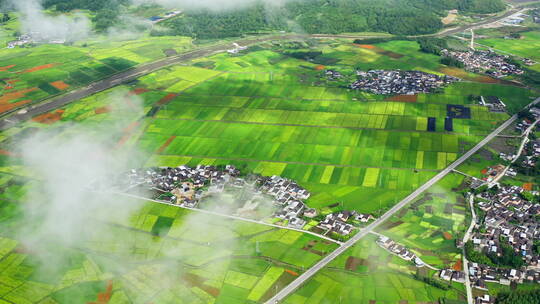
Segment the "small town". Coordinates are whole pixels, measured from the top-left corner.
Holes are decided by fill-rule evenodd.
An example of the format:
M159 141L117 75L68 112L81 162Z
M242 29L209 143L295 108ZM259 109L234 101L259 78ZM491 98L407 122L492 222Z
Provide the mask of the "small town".
M355 211L340 211L319 215L315 209L306 207L305 201L310 197L310 193L292 180L278 176L265 177L258 175L243 176L240 171L234 165L218 166L207 166L199 165L194 168L184 165L174 168L169 167L138 169L132 169L127 175L127 180L120 183L125 192L131 192L139 188L152 191L151 198L190 209L199 208L201 201L210 196L232 189L238 189L251 188L256 196L264 196L270 198L275 209L273 216L274 220L294 229L304 229L308 221L317 221L316 217L322 219L314 226L319 234L326 235L334 233L340 236L350 236L359 226L375 219L372 215L359 213ZM257 208L257 204L252 203L253 199L250 199L237 209L235 216L243 216L248 211L252 211Z
M467 52L443 49L441 52L442 56L453 58L457 60L463 64L467 70L477 73L485 73L496 78L500 78L512 75L520 75L524 73L522 69L508 61L510 57L506 55L502 55L489 51L465 51Z
M424 72L418 71L384 70L371 70L367 71L357 71L356 74L358 79L350 85L351 89L367 91L374 94L395 95L414 95L420 93L428 93L447 85L459 81L458 78L451 76L441 76ZM336 75L331 75L331 77L336 77Z
M524 198L523 193L524 189L517 186L503 186L487 189L473 197L481 217L474 225L474 229L470 240L465 243L458 241L457 246L463 249L470 262L466 271L469 275L470 284L477 289L487 291L486 283L490 282L505 285L518 284L528 282L540 283L540 253L537 246L540 233L537 217L540 213L540 204L532 203ZM454 269L444 269L439 272L439 277L444 280L465 283L465 273ZM476 297L475 303L483 304L494 303L494 299L486 295ZM532 193L536 196L540 193Z

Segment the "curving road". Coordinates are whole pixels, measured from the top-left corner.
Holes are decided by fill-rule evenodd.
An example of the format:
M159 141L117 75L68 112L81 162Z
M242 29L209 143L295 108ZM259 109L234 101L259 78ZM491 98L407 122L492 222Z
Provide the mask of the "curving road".
M454 170L488 143L500 133L517 120L517 114L513 116L487 136L475 146L458 159L427 182L414 191L379 218L364 229L359 232L333 252L325 257L320 261L301 275L294 281L265 303L270 304L278 303L283 300L289 295L297 289L320 270L329 264L333 260L360 240L407 205L412 202L421 194L426 190L438 182L448 174ZM530 103L527 108L540 102L540 98Z
M465 283L467 298L467 304L474 304L474 302L469 274L468 259L466 258L465 245L468 242L473 229L476 223L476 214L474 208L474 195L471 193L469 193L469 203L472 216L471 222L469 227L464 236L463 241L462 256L463 264L463 268L465 275Z

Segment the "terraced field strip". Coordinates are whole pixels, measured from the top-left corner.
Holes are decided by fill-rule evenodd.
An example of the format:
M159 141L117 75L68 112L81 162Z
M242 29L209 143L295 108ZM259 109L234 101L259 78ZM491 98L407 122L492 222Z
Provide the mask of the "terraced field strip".
M275 163L288 164L298 165L313 166L338 167L347 168L366 168L396 170L403 170L412 171L412 169L410 168L380 167L374 166L375 167L351 165L337 164L313 163L306 162L286 161L261 160L248 158L215 157L207 156L188 155L166 154L161 154L159 155L181 157L198 158L202 157L210 159L231 160L236 161L259 162ZM441 170L431 169L415 169L416 171L431 172L438 172Z
M384 130L384 128L355 127L345 126L321 125L294 124L290 123L279 123L257 122L243 121L223 120L201 119L179 118L161 118L157 118L161 120L180 121L185 121L208 122L215 122L229 124L233 124L258 125L278 126L301 127L315 128L336 129L363 130ZM466 133L446 132L436 132L424 130L401 130L397 129L397 130L392 129L392 132L400 132L409 133L413 131L416 132L436 134L444 134L467 135L471 135ZM483 136L485 134L478 134L479 136Z

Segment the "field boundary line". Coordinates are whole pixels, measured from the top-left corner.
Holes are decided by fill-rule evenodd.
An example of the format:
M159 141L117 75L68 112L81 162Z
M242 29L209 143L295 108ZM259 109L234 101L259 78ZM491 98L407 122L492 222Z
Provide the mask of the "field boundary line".
M184 209L202 213L210 215L223 217L231 219L236 220L257 224L264 225L276 228L284 229L299 232L309 234L317 237L337 244L340 246L344 243L330 238L310 231L300 229L268 223L261 221L245 218L206 210L197 208L193 208L177 205L163 201L148 198L132 194L120 192L110 192L111 194L115 194L130 197L136 199L152 202Z
M457 135L461 135L486 136L482 134L472 134L449 132L433 132L425 130L397 130L377 128L357 127L335 126L311 125L298 124L278 123L252 122L241 121L219 120L192 119L188 118L171 118L155 117L155 119L165 120L182 121L210 122L217 122L231 124L237 123L238 124L263 125L278 126L303 127L316 128L339 129L362 130L378 130L392 132L410 132L429 133L440 134Z
M442 171L429 180L407 196L397 204L373 222L359 232L341 246L318 262L314 266L307 270L288 285L277 293L270 299L265 304L275 304L281 302L321 270L336 258L350 248L376 228L392 217L396 213L409 204L413 202L416 198L445 177L455 169L487 144L500 133L518 119L517 113L510 118L494 130L492 132L459 158L448 166ZM540 102L540 97L523 107L526 109Z
M297 165L320 166L328 166L350 168L363 168L367 169L372 168L392 170L408 170L413 171L415 170L423 172L439 172L442 170L432 169L427 169L405 168L384 167L368 166L359 166L353 165L333 164L313 163L290 161L281 161L265 160L261 160L246 158L223 157L199 156L194 155L174 154L153 154L160 156L173 156L182 157L201 158L227 160L247 161L254 162L259 162L280 163Z

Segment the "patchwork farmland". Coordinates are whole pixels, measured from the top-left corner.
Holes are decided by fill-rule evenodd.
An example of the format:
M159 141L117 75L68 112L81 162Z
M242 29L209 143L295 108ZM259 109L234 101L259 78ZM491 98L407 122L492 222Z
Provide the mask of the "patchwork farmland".
M111 42L94 41L75 46L53 45L42 45L34 48L10 49L0 50L0 115L29 103L35 102L67 91L74 88L85 86L91 83L139 64L166 57L165 50L172 50L176 52L188 49L191 45L191 40L186 38L146 38L142 40Z
M51 254L64 256L70 263L59 268L44 264L40 254L25 249L24 244L16 240L15 232L26 224L21 219L21 197L32 182L27 179L6 174L0 174L0 187L7 190L1 194L0 270L0 287L2 299L15 303L33 303L43 301L54 303L73 303L73 299L89 302L99 301L99 294L107 293L111 303L124 303L132 301L139 303L153 302L161 303L180 298L186 303L243 302L260 302L272 296L275 291L291 281L301 272L312 265L327 253L335 249L337 245L300 232L282 230L265 226L200 215L177 207L151 203L144 203L138 212L132 215L128 222L100 222L98 218L93 228L97 233L76 249L57 247L53 244L46 248ZM47 275L33 270L37 268L50 270ZM127 203L135 203L124 197L117 197ZM172 282L168 286L164 281Z
M34 271L40 267L13 234L22 224L19 215L26 188L37 182L18 157L17 142L30 134L51 130L57 138L77 135L75 126L83 126L96 137L109 143L111 153L136 150L142 153L132 167L232 164L247 172L291 178L311 192L307 205L320 210L356 210L377 216L437 173L510 116L506 113L497 113L475 104L468 95L492 95L500 97L512 112L529 103L534 93L521 87L487 81L483 76L467 73L467 81L455 83L437 93L395 98L351 90L341 85L322 85L319 81L326 68L352 73L355 69L388 68L413 69L438 74L446 71L436 57L419 52L417 42L395 41L379 44L375 48L358 46L349 42L329 40L316 42L310 47L323 53L312 61L288 56L277 42L260 45L238 55L220 54L165 68L118 87L83 99L0 133L1 193L6 202L0 206L0 267L5 270L0 277L1 297L12 302L33 302L68 303L74 297L90 302L109 297L110 303L137 302L163 303L181 299L187 303L262 303L335 248L336 244L299 232L212 217L198 217L194 212L148 202L127 222L100 223L96 218L96 227L107 227L108 233L98 235L80 248L52 248L67 253L72 261L55 276L44 278ZM362 302L393 303L400 301L436 302L440 297L463 300L463 286L456 285L445 291L415 279L416 268L376 246L374 236L365 239L325 269L288 299L288 303ZM461 178L452 174L410 210L392 219L381 232L398 239L427 262L438 267L456 262L458 255L449 244L459 235L464 219L462 202L447 190L460 186ZM51 79L47 82L57 90L71 84L67 79ZM121 132L111 132L106 128L114 124ZM453 127L449 130L446 121L450 115ZM428 277L432 272L419 274Z
M413 274L422 277L430 277L433 271L423 268L418 271L406 262L382 249L374 242L378 237L370 235L362 240L356 245L344 253L283 302L291 304L306 303L378 303L386 304L401 303L437 303L441 298L458 301L465 299L463 284L453 283L448 290L443 290L413 279Z

